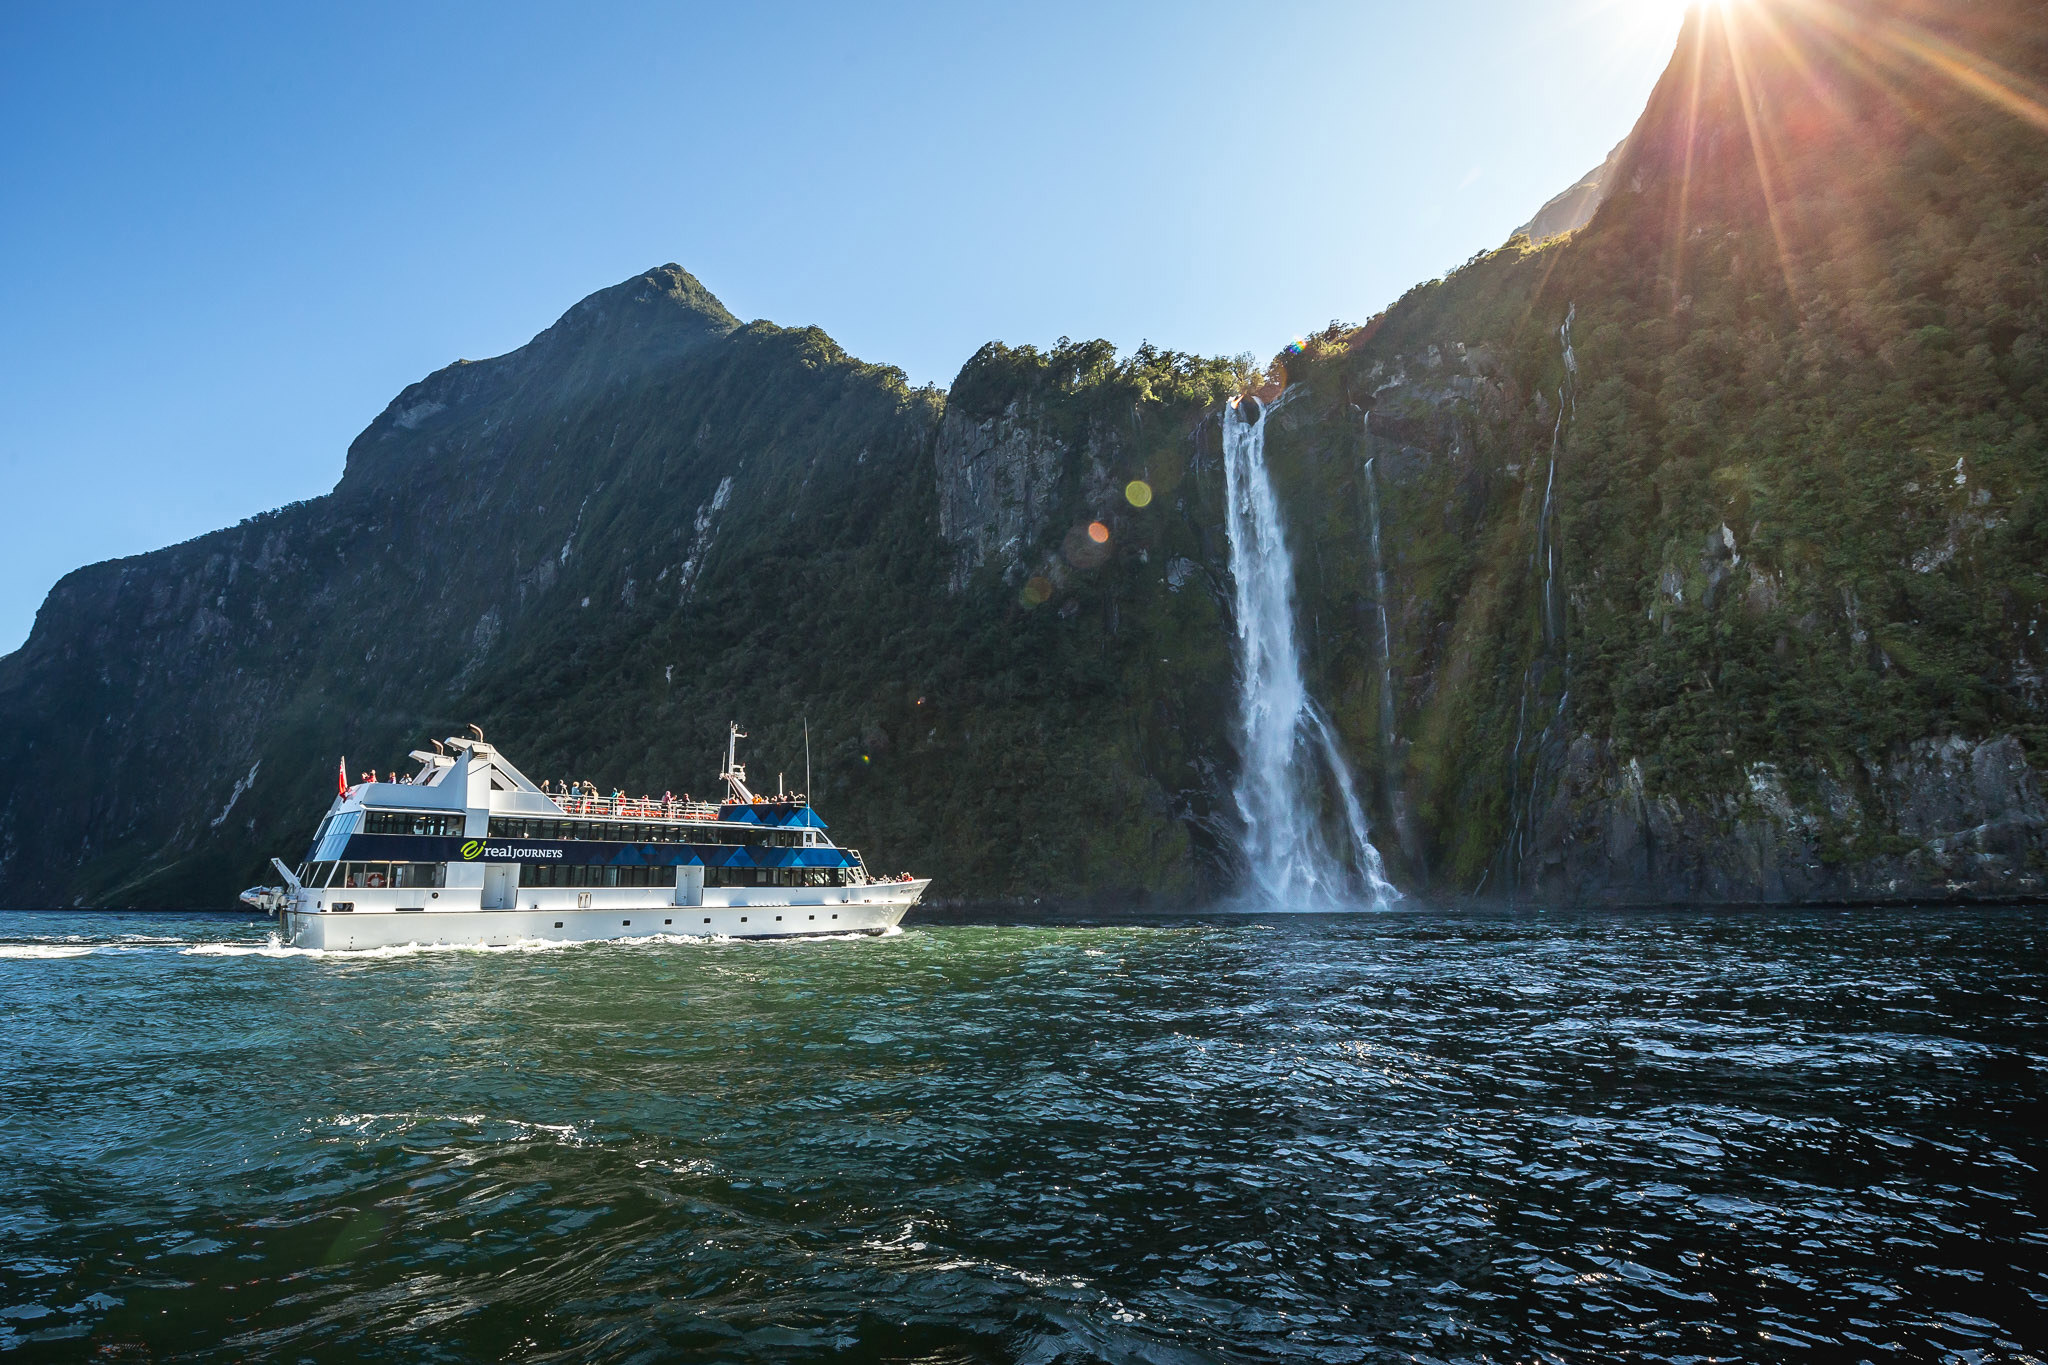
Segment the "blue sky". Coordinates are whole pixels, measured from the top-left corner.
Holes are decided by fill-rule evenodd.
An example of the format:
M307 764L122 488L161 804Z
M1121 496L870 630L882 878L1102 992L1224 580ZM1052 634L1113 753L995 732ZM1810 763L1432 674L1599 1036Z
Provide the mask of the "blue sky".
M333 486L349 442L402 386L451 360L513 349L587 293L671 259L691 270L740 317L823 326L853 353L943 385L982 341L1046 344L1063 335L1262 357L1333 319L1359 321L1505 236L1625 134L1676 43L1680 0L1555 0L1324 4L722 5L103 6L10 0L0 19L0 471L16 511L0 548L0 651L18 647L51 583L75 566L170 544Z

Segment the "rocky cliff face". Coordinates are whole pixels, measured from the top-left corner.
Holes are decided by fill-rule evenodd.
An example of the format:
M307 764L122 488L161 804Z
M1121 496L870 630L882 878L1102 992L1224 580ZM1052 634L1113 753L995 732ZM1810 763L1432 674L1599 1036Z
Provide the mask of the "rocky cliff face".
M1314 335L1262 373L1147 349L1121 359L1103 342L982 350L943 396L847 356L818 331L741 323L672 266L594 295L517 353L448 367L405 391L355 442L335 493L157 553L80 570L55 587L25 648L0 661L0 903L218 904L307 837L339 757L384 769L423 735L476 721L534 773L651 791L708 784L726 719L751 725L757 773L800 773L807 717L820 803L872 863L935 872L945 893L1200 902L1236 881L1230 597L1218 407L1248 387L1270 400L1267 455L1294 551L1304 666L1351 760L1396 881L1426 895L1576 902L1879 900L2039 895L2048 864L2041 614L2048 597L2048 154L2023 92L2048 80L2044 7L2015 0L1927 9L1872 0L1853 12L1765 5L1703 9L1579 230L1538 247L1519 240L1413 292L1368 326ZM1926 53L1999 53L1996 69L1930 61Z
M1004 579L1013 581L1027 551L1044 537L1058 508L1060 487L1067 470L1068 452L1057 442L1043 438L1025 404L1013 403L1004 412L979 420L955 408L942 420L934 462L939 491L939 534L955 551L947 587L956 592L965 588L975 572L992 559L1004 568Z
M1556 791L1539 819L1529 890L1546 898L1579 902L1622 899L1686 903L1937 900L1955 897L2036 898L2045 890L2041 851L2048 846L2048 816L2039 773L2011 736L1973 742L1958 736L1915 741L1877 767L1842 780L1820 773L1807 793L1794 795L1781 768L1763 761L1750 765L1745 789L1687 801L1646 792L1640 764L1620 764L1584 733L1571 744ZM1844 856L1875 831L1882 846L1865 856Z

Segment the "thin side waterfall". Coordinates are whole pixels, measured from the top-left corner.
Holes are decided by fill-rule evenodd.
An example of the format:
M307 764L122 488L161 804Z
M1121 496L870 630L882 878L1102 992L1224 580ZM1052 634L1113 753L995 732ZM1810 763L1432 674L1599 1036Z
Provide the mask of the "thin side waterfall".
M1568 307L1568 313L1559 330L1565 378L1558 391L1558 412L1553 431L1542 509L1538 524L1538 552L1541 558L1543 578L1543 627L1546 646L1554 645L1563 635L1563 626L1556 595L1557 552L1555 542L1555 502L1557 463L1567 419L1575 410L1577 363L1571 340L1571 331L1575 316L1575 303Z
M1387 755L1390 763L1395 741L1395 707L1392 686L1390 622L1386 604L1387 588L1381 544L1381 513L1374 458L1369 456L1364 464L1369 506L1369 542L1375 585L1375 599L1380 638L1380 737L1383 754Z
M1250 899L1288 908L1327 908L1364 903L1383 905L1399 895L1386 879L1351 774L1327 720L1306 690L1295 628L1293 568L1278 507L1264 461L1265 406L1250 398L1231 402L1223 417L1228 537L1235 598L1240 694L1239 737L1243 763L1235 794L1243 821ZM1326 786L1334 790L1343 821L1343 845L1333 851L1321 818Z
M1577 363L1571 335L1577 309L1573 303L1558 330L1564 377L1557 391L1557 409L1530 571L1541 574L1540 608L1542 648L1525 673L1516 733L1509 766L1511 824L1502 853L1506 886L1511 897L1518 882L1539 785L1544 771L1544 749L1570 700L1571 664L1562 606L1557 589L1556 499L1558 459L1570 419L1575 416ZM1560 689L1549 719L1535 739L1525 792L1522 783L1523 755L1532 689L1541 703L1543 686L1553 677Z
M1368 496L1370 547L1374 580L1374 598L1379 629L1379 734L1384 790L1399 841L1413 855L1414 849L1404 784L1404 760L1399 747L1387 581L1382 546L1382 520L1375 455L1368 455L1363 468ZM1363 415L1367 449L1371 451L1370 412Z

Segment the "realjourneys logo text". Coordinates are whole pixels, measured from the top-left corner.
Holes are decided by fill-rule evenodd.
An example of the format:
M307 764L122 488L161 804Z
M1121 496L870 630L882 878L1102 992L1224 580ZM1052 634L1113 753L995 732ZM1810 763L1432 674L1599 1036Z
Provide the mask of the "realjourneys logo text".
M526 861L554 859L561 859L564 855L560 848L510 845L506 846L491 846L480 840L467 840L461 846L460 851L464 861L499 859Z

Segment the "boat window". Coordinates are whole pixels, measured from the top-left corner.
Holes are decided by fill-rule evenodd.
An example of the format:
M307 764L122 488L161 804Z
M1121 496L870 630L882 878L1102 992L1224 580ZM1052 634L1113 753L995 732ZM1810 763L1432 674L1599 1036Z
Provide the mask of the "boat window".
M369 810L364 813L363 832L369 834L398 834L441 837L459 836L463 833L464 817L461 813L429 813L393 810Z
M409 888L443 887L445 883L445 864L421 862L341 862L330 865L335 869L332 885L352 889Z
M671 887L675 885L676 869L672 867L623 867L600 865L566 865L554 863L521 863L519 885L535 887Z
M827 887L841 885L842 871L838 869L785 868L779 869L731 868L707 868L705 885L716 887Z

